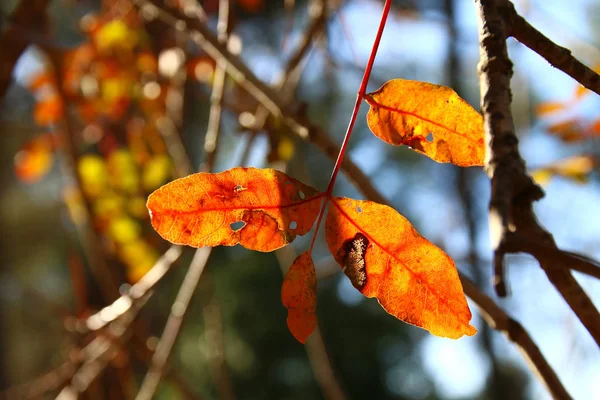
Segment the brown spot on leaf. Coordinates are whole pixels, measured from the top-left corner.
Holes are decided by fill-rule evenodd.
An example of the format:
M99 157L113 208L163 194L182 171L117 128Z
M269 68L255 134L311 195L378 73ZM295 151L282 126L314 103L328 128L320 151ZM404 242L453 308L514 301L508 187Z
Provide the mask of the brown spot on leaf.
M343 271L350 280L356 289L361 290L365 285L367 281L365 255L369 242L365 235L359 232L358 232L353 239L346 242L345 247L346 253L343 260L344 268L343 266Z

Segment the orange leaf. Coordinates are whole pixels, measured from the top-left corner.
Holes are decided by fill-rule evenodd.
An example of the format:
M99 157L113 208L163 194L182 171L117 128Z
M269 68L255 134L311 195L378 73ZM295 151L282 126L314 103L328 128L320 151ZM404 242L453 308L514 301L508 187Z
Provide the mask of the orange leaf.
M229 246L240 244L248 249L262 251L272 251L288 244L298 235L303 235L310 230L319 211L322 194L312 187L305 185L281 172L270 169L242 168L235 168L217 174L199 173L173 181L161 187L149 196L147 204L154 229L165 239L173 243L189 245L195 247L224 245Z
M425 329L437 336L457 339L466 334L470 336L476 334L476 329L470 325L471 313L468 307L454 262L440 249L421 236L404 217L390 207L373 202L333 197L326 222L326 237L329 249L355 287L368 297L376 297L387 312L401 320Z
M574 142L581 141L587 139L582 133L583 129L579 121L575 119L566 120L554 123L548 126L547 129L549 133L558 137L565 142Z
M558 112L566 109L567 107L568 106L564 103L558 102L545 102L538 104L536 107L536 113L541 116Z
M287 325L290 331L297 340L304 344L309 335L313 332L317 325L316 310L317 293L316 288L317 284L314 264L308 252L305 252L296 258L292 265L286 274L282 286L281 296L283 305L288 309Z
M18 178L27 183L33 183L42 179L50 170L53 164L54 157L53 153L54 143L50 133L41 135L26 143L16 154L14 158L15 171Z
M592 155L578 155L555 162L545 167L537 169L532 172L532 175L536 181L541 184L547 184L553 176L560 176L581 183L586 183L590 175L598 163L597 159Z
M57 123L62 117L64 110L64 105L62 101L58 96L52 96L48 98L37 102L35 106L34 113L34 119L37 124L41 126L51 125Z
M374 93L368 94L364 97L371 107L367 115L368 126L375 135L386 142L395 145L406 145L440 163L451 163L461 166L469 166L484 165L484 133L482 116L451 89L447 87L422 82L399 79L389 81Z

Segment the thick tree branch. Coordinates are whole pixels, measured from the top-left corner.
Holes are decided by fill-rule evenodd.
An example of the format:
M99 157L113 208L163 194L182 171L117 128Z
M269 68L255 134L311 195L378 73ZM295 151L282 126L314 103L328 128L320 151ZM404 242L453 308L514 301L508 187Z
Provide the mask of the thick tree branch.
M570 50L556 44L531 25L521 16L516 11L512 2L505 0L499 10L507 24L508 30L508 34L544 58L554 67L562 71L588 89L600 95L600 76L596 72L585 65L573 56Z
M540 226L532 210L532 203L543 197L543 192L527 174L525 164L520 155L511 112L511 100L510 81L512 74L512 64L507 55L505 22L500 11L506 4L506 0L475 0L478 11L480 54L479 72L480 76L481 108L483 112L486 143L486 170L491 179L490 226L496 271L501 271L507 247L508 236L516 232L537 242L559 251L551 235ZM568 269L561 265L557 258L528 249L522 249L537 258L548 277L595 340L600 346L600 315L588 296L579 285ZM504 283L501 274L497 278L499 282Z

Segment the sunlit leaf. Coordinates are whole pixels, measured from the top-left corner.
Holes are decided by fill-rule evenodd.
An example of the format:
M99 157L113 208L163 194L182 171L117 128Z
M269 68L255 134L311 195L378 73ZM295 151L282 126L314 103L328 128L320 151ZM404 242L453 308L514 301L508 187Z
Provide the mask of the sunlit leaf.
M113 187L121 190L127 193L136 193L139 189L139 174L133 157L129 151L123 147L110 153L107 160L107 167L110 179L110 182Z
M590 175L598 164L598 160L592 155L577 155L579 156L570 157L553 163L545 167L536 169L532 172L532 176L539 184L544 185L548 184L552 177L558 176L572 180L580 183L584 183L588 181Z
M115 19L106 23L94 32L94 40L97 47L100 51L105 52L118 49L131 50L138 43L139 39L137 32L129 28L129 26L122 20Z
M82 181L83 191L90 197L95 197L106 191L108 184L108 173L103 158L95 154L86 154L80 157L78 165L78 172Z
M141 227L139 223L129 217L125 216L121 216L113 219L109 227L109 234L112 239L116 242L121 244L131 242L135 240L140 236L141 232Z
M143 188L148 191L156 189L167 181L171 175L171 171L172 165L169 157L165 155L158 155L149 160L144 167L142 178Z
M567 108L567 104L560 102L554 102L548 101L550 102L545 102L541 103L536 106L536 113L541 116L542 116L554 113L565 110Z
M392 208L373 202L333 197L326 222L326 237L329 249L355 287L367 297L376 297L387 312L404 321L428 330L434 335L456 339L464 335L474 335L477 329L470 325L471 313L468 307L454 262L440 249L421 236L408 221Z
M281 172L272 169L235 168L217 174L199 173L173 181L155 191L149 196L147 206L150 212L153 227L164 239L177 244L184 244L196 247L224 245L231 246L239 244L251 250L270 251L277 249L293 241L296 235L302 235L310 230L318 213L322 195L317 190L294 179Z
M28 142L15 154L14 160L15 172L18 178L23 181L29 183L33 183L38 181L48 174L54 162L53 143L51 134L43 134Z
M286 274L282 286L281 296L283 305L288 309L287 325L290 331L299 342L304 343L310 334L313 332L317 325L316 313L317 287L316 275L314 265L309 253L305 252L296 258Z
M566 120L560 121L550 124L547 128L548 132L553 135L559 138L563 141L568 143L573 142L581 141L587 139L583 134L583 128L579 120L573 119Z
M461 166L475 166L484 164L484 142L483 117L450 88L423 82L395 79L388 82L375 92L366 95L366 100L371 106L367 116L367 121L370 129L378 137L388 143L395 145L406 145L438 162L445 163L449 162Z
M64 104L61 98L57 96L50 96L36 102L34 110L34 120L38 125L42 126L46 126L50 125L55 124L60 121L63 115L64 109Z

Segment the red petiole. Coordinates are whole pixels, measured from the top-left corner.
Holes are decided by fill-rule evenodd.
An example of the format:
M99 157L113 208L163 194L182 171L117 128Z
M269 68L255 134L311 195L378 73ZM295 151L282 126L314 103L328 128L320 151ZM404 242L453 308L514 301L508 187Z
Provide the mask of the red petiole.
M337 176L340 169L354 126L361 105L365 95L366 89L379 45L389 12L391 4L391 0L386 0L382 14L378 30L366 68L361 82L352 114L345 135L342 145L333 169L332 174L318 218L314 233L311 242L308 253L311 254L316 238L320 224L324 215L325 209L331 197Z

